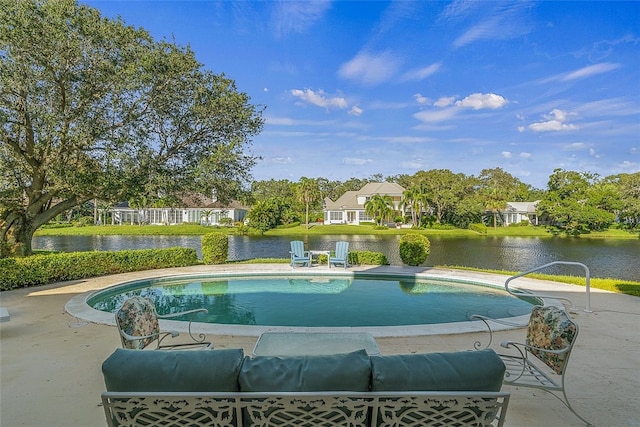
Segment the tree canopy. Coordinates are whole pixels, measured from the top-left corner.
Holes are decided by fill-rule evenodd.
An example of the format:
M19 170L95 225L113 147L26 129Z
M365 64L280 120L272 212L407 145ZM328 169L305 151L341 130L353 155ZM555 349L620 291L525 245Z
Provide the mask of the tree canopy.
M33 231L52 218L89 200L120 201L133 197L162 198L178 192L198 191L209 195L214 190L219 200L229 200L251 177L249 173L257 158L247 152L252 139L263 127L262 107L251 105L249 95L238 91L232 79L205 70L191 50L167 41L155 41L146 31L127 26L120 20L105 19L96 10L71 0L0 0L0 171L0 253L30 254Z

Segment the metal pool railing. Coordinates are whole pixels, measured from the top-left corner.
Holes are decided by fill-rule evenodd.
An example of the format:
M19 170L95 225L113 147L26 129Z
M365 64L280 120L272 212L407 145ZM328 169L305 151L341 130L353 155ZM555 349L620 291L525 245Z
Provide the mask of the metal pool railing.
M512 280L554 265L574 265L582 267L585 271L586 283L586 306L584 310L586 312L592 312L590 305L590 272L587 266L583 263L570 261L554 261L543 265L521 273L510 277L505 282L505 290L512 295L519 297L523 296L545 298L552 298L566 301L570 303L573 309L576 309L575 305L571 299L563 297L526 293L515 292L509 289L509 284Z

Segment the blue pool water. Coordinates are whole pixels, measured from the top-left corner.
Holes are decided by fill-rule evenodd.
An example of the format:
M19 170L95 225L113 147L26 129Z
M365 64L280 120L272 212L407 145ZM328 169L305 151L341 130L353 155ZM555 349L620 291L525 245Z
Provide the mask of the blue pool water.
M533 302L515 298L502 289L474 282L404 277L392 277L357 274L349 277L293 276L189 277L149 279L132 282L97 293L88 300L88 304L99 311L116 312L128 297L137 295L152 298L160 315L206 307L209 313L200 315L195 321L216 324L306 327L393 326L447 323L468 321L471 314L479 314L495 318L506 318L529 314Z

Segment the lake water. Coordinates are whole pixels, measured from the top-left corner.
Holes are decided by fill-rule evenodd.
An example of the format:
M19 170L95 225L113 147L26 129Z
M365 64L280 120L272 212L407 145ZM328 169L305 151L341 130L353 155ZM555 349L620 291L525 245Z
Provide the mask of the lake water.
M517 271L525 271L553 261L570 261L581 262L589 267L592 277L612 277L627 280L640 280L640 239L618 240L567 238L499 237L480 237L474 238L453 238L429 237L432 246L424 266L446 265ZM201 236L35 236L33 242L33 248L70 252L77 251L164 248L178 246L194 248L201 257ZM399 236L334 235L330 236L295 237L304 241L306 249L321 250L335 249L335 242L342 240L349 241L351 250L366 250L384 253L392 265L402 265L398 251ZM291 237L267 237L229 236L229 260L241 260L255 258L288 258ZM583 269L573 266L555 266L547 269L541 273L583 275Z

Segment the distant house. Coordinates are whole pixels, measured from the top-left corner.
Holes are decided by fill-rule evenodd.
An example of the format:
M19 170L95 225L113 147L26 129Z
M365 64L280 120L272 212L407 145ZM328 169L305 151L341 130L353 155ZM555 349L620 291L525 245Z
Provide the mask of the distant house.
M110 209L112 224L131 224L172 225L186 223L199 223L203 225L219 225L229 220L222 220L228 218L233 222L243 221L249 209L243 206L237 201L224 205L215 199L200 195L190 195L182 198L183 207L171 207L155 208L151 207L135 209L128 206L126 202L116 206Z
M539 219L537 213L537 206L540 200L532 202L507 202L507 208L501 211L500 217L504 226L520 223L523 221L527 221L533 225L539 225Z
M374 195L390 196L393 202L394 210L400 210L400 205L403 193L406 190L398 184L386 182L384 183L369 183L364 186L358 191L347 191L335 201L325 197L324 204L324 224L347 224L358 225L362 222L374 222L374 219L366 214L364 206L367 201Z

